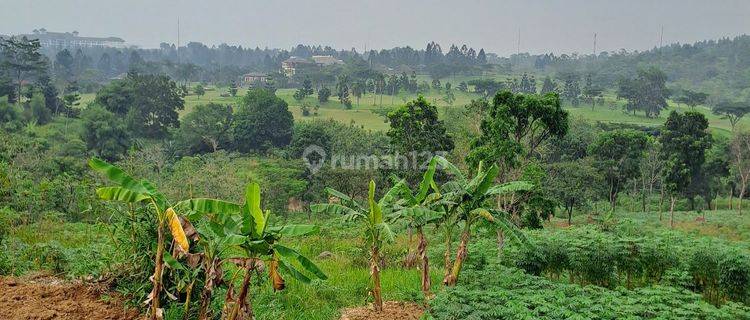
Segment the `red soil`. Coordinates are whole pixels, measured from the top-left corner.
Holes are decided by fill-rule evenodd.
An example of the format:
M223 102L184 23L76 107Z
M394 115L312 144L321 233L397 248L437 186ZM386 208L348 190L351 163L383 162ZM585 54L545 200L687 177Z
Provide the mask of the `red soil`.
M384 302L383 311L378 313L370 306L354 308L349 308L342 310L342 315L340 320L419 320L425 310L418 304L408 302L388 301Z
M132 320L138 318L138 311L134 309L126 309L117 294L108 294L106 286L100 285L87 285L80 282L67 282L56 278L44 276L28 276L22 278L0 277L0 319L6 320L74 320L84 319L103 320Z

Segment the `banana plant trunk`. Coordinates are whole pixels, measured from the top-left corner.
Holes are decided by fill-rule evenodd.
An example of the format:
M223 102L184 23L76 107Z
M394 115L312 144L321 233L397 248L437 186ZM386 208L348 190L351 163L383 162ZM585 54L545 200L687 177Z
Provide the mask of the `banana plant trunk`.
M193 289L195 282L195 278L188 286L186 290L186 298L184 303L183 318L185 320L189 320L190 312L190 307L191 297Z
M455 262L453 264L451 272L444 280L444 285L449 286L455 286L462 267L462 265L468 253L468 243L470 239L470 224L471 223L467 222L464 227L461 237L458 249L457 250Z
M151 294L151 303L150 318L155 320L163 318L160 308L160 301L159 296L162 289L163 260L164 250L164 234L163 230L164 228L163 223L160 218L157 228L157 248L154 274L153 275L153 288Z
M210 319L210 308L209 308L212 297L213 290L215 282L214 281L216 270L217 263L214 258L213 261L209 261L206 270L205 275L204 286L201 292L200 298L201 302L198 320L206 320Z
M227 320L250 320L254 319L253 312L251 304L247 301L248 291L249 286L252 273L254 269L254 263L252 267L246 267L245 273L240 290L239 294L234 302L234 306Z
M418 252L422 263L421 268L421 282L422 290L425 296L425 298L429 298L431 296L430 292L431 282L429 271L429 262L426 250L428 244L425 236L422 227L418 227L417 231L419 239Z
M444 268L445 270L444 279L450 276L450 271L452 268L452 261L450 256L452 251L451 249L452 239L452 229L450 229L446 232L445 239L445 245L446 247L444 255Z
M204 288L201 293L201 302L198 319L201 320L205 320L209 319L210 315L209 314L209 308L211 297L211 292L205 288Z
M374 308L376 312L381 312L383 308L383 305L381 293L380 273L379 262L380 258L379 253L379 249L377 245L373 245L371 249L371 259L370 263L373 286L372 292L374 300Z

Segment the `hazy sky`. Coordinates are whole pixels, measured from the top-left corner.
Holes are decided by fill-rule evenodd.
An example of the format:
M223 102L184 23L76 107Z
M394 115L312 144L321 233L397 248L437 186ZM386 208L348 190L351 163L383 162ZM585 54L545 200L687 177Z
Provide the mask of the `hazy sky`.
M750 0L585 0L519 0L507 1L463 0L436 1L416 0L322 0L310 1L288 0L248 0L242 1L216 0L0 0L0 34L30 33L34 29L43 27L50 31L79 31L81 35L123 37L128 43L144 47L157 47L160 42L176 43L177 17L180 17L182 41L199 41L209 45L224 43L255 47L289 48L299 43L329 45L341 49L386 48L407 45L423 49L428 41L436 40L446 52L450 43L463 43L503 55L515 53L519 29L521 36L520 51L533 53L556 52L575 52L590 53L593 49L593 34L598 33L597 51L628 49L650 49L659 43L660 28L664 25L664 43L689 42L750 33Z

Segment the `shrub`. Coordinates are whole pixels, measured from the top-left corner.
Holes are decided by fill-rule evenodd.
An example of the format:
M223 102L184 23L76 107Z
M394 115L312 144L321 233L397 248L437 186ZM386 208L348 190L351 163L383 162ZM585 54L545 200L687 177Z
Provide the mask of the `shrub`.
M53 242L35 244L28 247L22 253L22 259L32 262L34 267L38 269L46 269L56 273L61 273L67 270L69 262L69 260L64 248L59 243L52 241Z

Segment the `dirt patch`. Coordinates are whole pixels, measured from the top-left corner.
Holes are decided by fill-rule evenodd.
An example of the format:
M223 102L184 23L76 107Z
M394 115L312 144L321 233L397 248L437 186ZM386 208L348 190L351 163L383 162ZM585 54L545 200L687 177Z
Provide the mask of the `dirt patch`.
M53 277L36 275L19 278L0 277L0 319L17 320L77 320L82 319L105 320L131 320L139 317L136 309L126 309L117 294L108 294L107 286L65 281Z
M342 315L340 320L418 320L424 312L424 308L417 304L409 302L389 301L384 302L383 312L375 312L372 306L353 308L349 308L342 310Z

